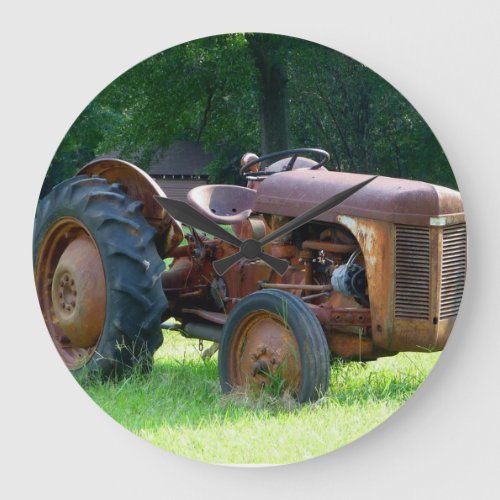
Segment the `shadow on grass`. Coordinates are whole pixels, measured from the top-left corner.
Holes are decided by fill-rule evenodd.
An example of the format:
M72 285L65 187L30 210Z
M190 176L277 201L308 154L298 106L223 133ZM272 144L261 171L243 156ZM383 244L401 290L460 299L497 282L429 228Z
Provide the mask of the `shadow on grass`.
M218 378L217 361L213 359L205 362L201 360L162 358L155 363L152 373L146 376L136 374L118 382L85 382L81 385L95 401L117 421L133 432L156 429L163 426L197 428L202 426L219 425L235 422L252 414L262 419L314 411L318 409L358 406L362 409L364 405L400 405L410 398L428 374L429 369L423 371L409 364L408 369L403 371L389 367L380 367L372 363L364 365L357 363L335 363L331 369L331 380L329 392L316 403L299 406L286 394L278 399L265 393L256 396L242 395L222 395Z

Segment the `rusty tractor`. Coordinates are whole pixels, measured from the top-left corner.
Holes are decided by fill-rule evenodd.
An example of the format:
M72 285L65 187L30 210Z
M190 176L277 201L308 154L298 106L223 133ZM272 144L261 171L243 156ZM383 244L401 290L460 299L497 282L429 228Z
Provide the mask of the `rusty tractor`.
M426 352L443 349L455 322L464 288L466 268L466 229L461 197L457 191L419 181L380 177L336 206L301 227L263 246L266 253L289 264L282 276L260 258L239 260L221 276L214 269L213 262L234 255L238 250L228 242L179 223L157 200L166 197L154 180L134 165L117 159L98 159L84 166L77 175L56 186L38 205L34 231L34 264L37 293L50 337L68 368L76 374L97 373L107 377L127 373L133 366L148 368L163 339L162 324L168 318L176 318L183 336L219 343L218 365L222 392L267 386L277 380L301 402L314 400L327 390L332 358L368 361L406 351ZM240 240L261 239L329 197L366 179L366 175L328 171L324 166L329 154L321 150L305 148L262 156L247 154L242 158L241 174L246 177L247 187L231 185L201 185L188 192L188 204L210 220L231 229ZM166 271L165 258L171 258L171 266Z

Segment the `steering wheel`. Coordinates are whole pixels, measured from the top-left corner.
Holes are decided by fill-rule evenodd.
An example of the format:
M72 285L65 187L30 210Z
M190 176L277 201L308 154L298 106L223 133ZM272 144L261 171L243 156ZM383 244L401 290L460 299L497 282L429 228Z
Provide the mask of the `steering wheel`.
M296 149L291 149L267 154L250 161L241 167L240 174L246 177L255 175L260 176L267 176L278 172L272 171L260 170L256 172L248 172L249 168L258 163L269 160L276 159L280 159L291 155L291 158L287 165L285 165L281 171L287 171L292 170L294 164L299 154L307 154L319 156L319 161L310 167L308 168L311 170L316 170L328 162L330 158L329 153L323 150L314 148L300 148Z

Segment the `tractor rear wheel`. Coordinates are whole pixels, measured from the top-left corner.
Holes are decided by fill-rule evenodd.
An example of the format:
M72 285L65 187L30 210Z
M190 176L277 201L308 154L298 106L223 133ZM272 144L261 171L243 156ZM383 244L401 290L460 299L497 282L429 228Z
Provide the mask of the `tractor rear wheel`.
M154 241L155 232L141 214L142 204L127 197L117 184L109 184L105 179L80 176L65 181L57 186L39 203L34 228L34 264L37 292L44 319L54 344L68 368L76 374L100 374L106 377L124 374L136 365L146 368L150 366L153 353L162 344L161 318L167 306L160 279L164 264L157 252Z
M256 292L242 299L230 313L225 324L219 352L219 374L222 391L227 393L232 391L267 388L274 394L278 395L286 391L292 393L299 402L314 401L327 391L329 383L330 364L329 359L330 355L325 336L320 323L304 302L292 294L279 290L268 289Z

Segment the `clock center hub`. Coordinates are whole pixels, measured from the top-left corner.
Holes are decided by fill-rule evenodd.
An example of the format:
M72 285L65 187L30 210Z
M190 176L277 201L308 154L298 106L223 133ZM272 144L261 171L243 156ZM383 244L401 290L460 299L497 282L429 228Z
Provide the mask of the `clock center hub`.
M261 245L259 241L254 239L246 239L243 243L240 250L244 257L250 260L255 259L258 257L261 251Z

